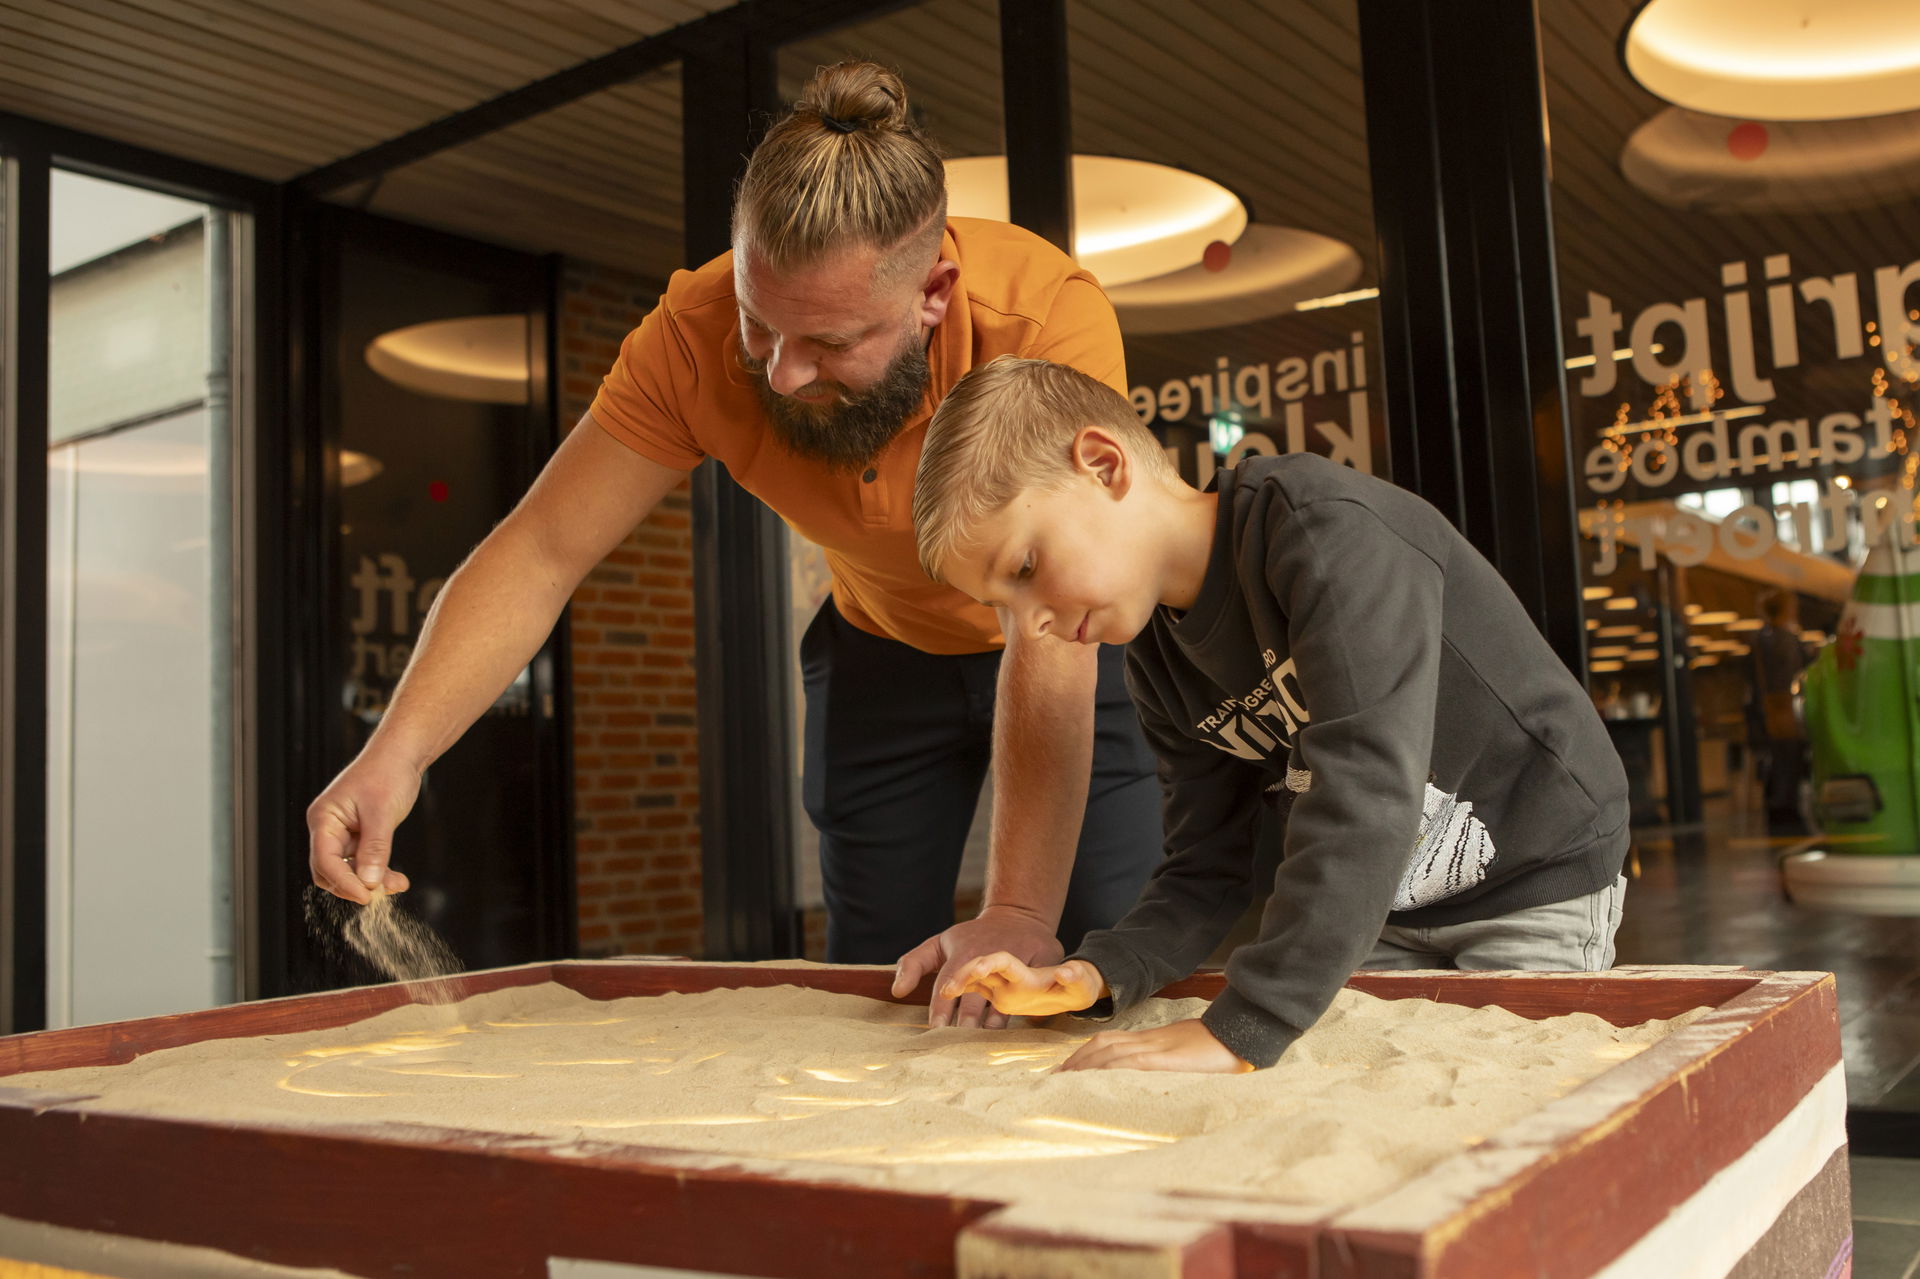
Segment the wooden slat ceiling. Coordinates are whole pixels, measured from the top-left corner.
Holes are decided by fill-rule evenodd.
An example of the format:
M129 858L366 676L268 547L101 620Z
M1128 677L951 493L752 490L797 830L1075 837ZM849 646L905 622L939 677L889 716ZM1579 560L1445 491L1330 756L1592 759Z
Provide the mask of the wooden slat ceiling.
M721 0L0 0L0 107L272 180L285 180L724 5ZM1373 226L1354 0L1184 0L1068 0L1075 149L1152 160L1202 172L1239 192L1256 220L1312 230L1351 244L1368 264L1361 286L1375 284ZM1620 152L1634 129L1666 108L1625 76L1614 49L1637 0L1540 0L1550 107L1563 300L1571 311L1593 287L1626 305L1720 294L1717 263L1788 251L1798 276L1908 260L1919 237L1914 203L1830 214L1767 217L1688 213L1656 205L1620 177ZM680 261L679 68L658 72L339 192L341 201L516 247L567 254L663 277ZM900 68L926 125L951 156L1002 151L997 0L926 1L780 51L780 91L791 98L816 66L856 54ZM1240 328L1233 349L1314 350L1344 344L1362 312L1342 307ZM1138 358L1202 372L1225 347L1221 333L1141 339ZM1827 337L1802 333L1808 366L1831 356Z
M661 282L682 262L680 72L675 65L386 174L363 207L376 212L531 251L552 252L629 269Z
M0 5L0 107L271 180L284 180L727 4L726 0L254 0L5 0Z

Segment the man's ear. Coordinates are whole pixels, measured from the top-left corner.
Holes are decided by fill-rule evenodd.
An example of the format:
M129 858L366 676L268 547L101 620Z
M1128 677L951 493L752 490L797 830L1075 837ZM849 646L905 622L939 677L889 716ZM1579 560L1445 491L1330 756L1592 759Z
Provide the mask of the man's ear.
M916 301L916 310L921 327L936 328L944 319L952 299L960 268L956 262L942 258L931 267L922 281Z
M1107 428L1097 425L1086 425L1076 433L1072 446L1072 459L1076 471L1096 481L1115 499L1126 497L1132 478L1131 460L1117 436Z

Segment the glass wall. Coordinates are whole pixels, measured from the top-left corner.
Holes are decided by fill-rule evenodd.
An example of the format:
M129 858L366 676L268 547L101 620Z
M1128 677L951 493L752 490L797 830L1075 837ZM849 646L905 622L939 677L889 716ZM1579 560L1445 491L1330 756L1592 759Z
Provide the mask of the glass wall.
M1095 0L1073 0L1067 5L1081 259L1100 275L1121 319L1134 409L1165 442L1186 478L1198 484L1249 454L1311 451L1375 475L1387 476L1384 401L1370 372L1379 329L1373 222L1355 4L1346 0L1279 6L1244 0L1170 10L1132 9L1122 24ZM1216 188L1226 212L1163 243L1164 257L1139 257L1144 217L1136 202L1176 184ZM1260 49L1258 74L1222 74L1222 50ZM1087 250L1107 246L1105 268Z
M1896 591L1901 547L1913 545L1916 458L1913 443L1920 324L1920 111L1872 114L1843 76L1817 119L1799 119L1784 96L1742 104L1671 101L1635 78L1637 3L1542 0L1541 11L1552 145L1554 199L1589 641L1588 683L1628 766L1642 871L1674 892L1675 915L1654 922L1628 908L1622 960L1685 960L1838 971L1853 1105L1872 1107L1906 1089L1906 1108L1920 1110L1920 1018L1900 989L1920 960L1911 921L1818 912L1805 892L1788 906L1780 887L1815 832L1823 849L1912 853L1911 693L1900 694L1899 609L1886 609L1884 647L1871 643L1877 614L1849 603L1873 581ZM1837 779L1865 798L1858 813L1835 806ZM1883 820L1907 812L1904 834Z
M440 589L470 551L511 509L550 450L546 346L551 284L538 259L379 219L332 211L326 219L328 292L321 319L327 393L324 419L338 520L326 606L327 770L336 771L357 755L382 719ZM393 864L414 878L403 904L443 936L466 967L487 967L544 959L565 951L570 928L563 797L558 793L552 640L427 771L412 810L395 835ZM291 961L295 990L373 979L334 939L346 905L315 890L308 919L289 901L284 928L307 935Z
M1113 245L1104 265L1083 246L1081 259L1100 275L1120 319L1133 405L1189 482L1205 486L1217 470L1254 455L1312 452L1382 478L1389 476L1385 404L1377 376L1378 280L1356 14L1353 0L1279 6L1244 0L1162 11L1138 7L1121 23L1095 0L1069 0L1070 78L1077 187L1076 231L1083 245ZM1211 225L1162 243L1158 259L1126 255L1145 218L1135 202L1177 184L1196 185L1192 207L1204 209L1210 187L1226 210ZM1283 823L1274 821L1262 829L1254 884L1269 885L1281 851ZM1222 49L1261 49L1259 74L1221 74ZM1256 929L1264 893L1260 893L1218 957ZM1249 716L1245 732L1262 732Z
M232 671L228 468L232 395L230 230L233 214L115 182L55 170L52 181L48 492L47 776L49 1023L55 1026L148 1016L234 999L230 748Z

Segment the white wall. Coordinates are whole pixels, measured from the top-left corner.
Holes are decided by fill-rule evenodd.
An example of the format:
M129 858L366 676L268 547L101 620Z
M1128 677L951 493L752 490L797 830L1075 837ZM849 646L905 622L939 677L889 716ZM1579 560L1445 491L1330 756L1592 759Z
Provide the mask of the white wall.
M203 234L196 225L55 276L51 301L53 446L49 453L48 799L49 1011L52 1025L93 1023L202 1008L234 998L228 940L232 906L226 847L214 847L216 805L227 803L227 779L213 775L215 711L212 626L226 608L223 584L216 599L211 537L226 521L210 509L208 419L203 407L208 347ZM141 421L186 403L187 411Z
M196 224L168 233L160 244L144 243L55 277L51 289L49 341L50 440L54 443L201 399L205 395L208 346L203 227Z

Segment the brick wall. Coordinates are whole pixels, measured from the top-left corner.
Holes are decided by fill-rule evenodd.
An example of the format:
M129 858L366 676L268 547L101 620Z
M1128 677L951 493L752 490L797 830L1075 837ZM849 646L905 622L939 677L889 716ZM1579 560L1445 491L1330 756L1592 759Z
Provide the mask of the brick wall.
M604 561L590 573L573 598L572 639L575 795L580 951L588 957L634 952L700 955L702 937L690 494L682 484ZM584 263L568 263L561 307L561 407L563 430L580 420L626 335L656 302L660 286L633 275Z

